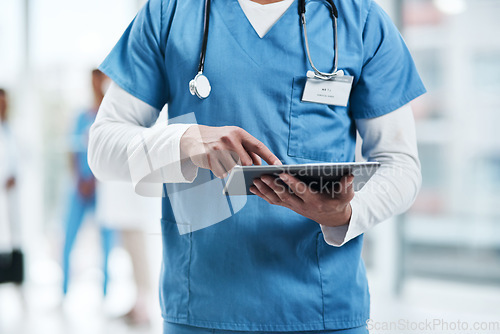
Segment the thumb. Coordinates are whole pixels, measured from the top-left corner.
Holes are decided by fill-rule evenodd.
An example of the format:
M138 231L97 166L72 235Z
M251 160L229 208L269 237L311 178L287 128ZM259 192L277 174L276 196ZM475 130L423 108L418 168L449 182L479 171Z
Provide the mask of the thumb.
M343 202L350 202L354 196L354 191L353 186L354 176L352 175L347 175L343 177L342 177L338 184L338 188L336 192L335 190L334 198Z

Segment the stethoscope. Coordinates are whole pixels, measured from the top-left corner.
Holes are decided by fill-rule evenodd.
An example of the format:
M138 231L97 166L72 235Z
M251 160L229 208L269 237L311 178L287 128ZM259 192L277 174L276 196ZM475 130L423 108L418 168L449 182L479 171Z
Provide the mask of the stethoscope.
M330 80L334 77L343 75L343 71L338 69L338 57L337 28L338 10L332 0L325 0L330 6L333 24L334 36L334 60L333 71L330 73L320 72L315 66L311 58L307 35L306 19L305 14L306 10L305 5L305 0L298 0L298 11L302 24L304 32L305 43L308 60L314 71L307 71L307 78L315 78L323 80ZM202 45L197 75L189 83L189 90L192 95L196 95L201 99L205 99L210 95L211 89L210 83L207 77L203 74L207 43L209 28L210 6L211 0L206 0L205 5L205 10L204 29Z

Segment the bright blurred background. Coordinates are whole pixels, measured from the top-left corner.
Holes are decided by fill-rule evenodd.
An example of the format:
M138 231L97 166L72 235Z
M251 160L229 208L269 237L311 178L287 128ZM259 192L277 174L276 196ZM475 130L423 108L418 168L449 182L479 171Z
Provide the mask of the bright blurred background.
M500 121L500 0L378 0L401 30L429 93L413 102L423 174L423 188L410 212L382 224L366 234L364 256L368 270L372 297L372 318L376 333L426 332L447 333L500 333L500 137L496 128ZM77 240L72 257L72 283L67 296L63 301L61 258L64 234L64 219L71 176L69 167L70 135L78 111L92 103L90 71L103 60L142 4L141 0L0 0L0 86L9 92L11 126L18 148L19 162L18 181L24 249L26 256L26 280L21 293L13 285L0 285L0 333L161 333L161 321L156 290L161 262L161 240L158 221L147 224L146 235L153 289L150 300L152 319L151 326L130 326L121 318L132 306L135 295L130 256L118 245L110 254L110 278L108 294L103 300L100 242L94 219L89 216ZM436 319L450 323L449 332L442 326L433 331L417 329L387 331L380 328L389 322L409 321L413 326ZM468 323L469 331L452 330L457 321ZM5 223L4 211L0 205L0 222ZM483 330L471 330L477 322Z

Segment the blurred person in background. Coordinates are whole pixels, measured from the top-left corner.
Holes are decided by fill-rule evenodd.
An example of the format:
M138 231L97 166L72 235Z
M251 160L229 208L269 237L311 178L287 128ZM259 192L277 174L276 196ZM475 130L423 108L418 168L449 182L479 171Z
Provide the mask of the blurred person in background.
M24 258L21 248L21 223L18 199L18 164L17 151L14 137L9 126L8 103L7 91L0 88L0 283L12 283L21 284L24 279ZM19 292L23 306L26 306L23 291L19 286Z
M150 325L149 305L151 288L150 279L150 269L148 261L146 240L145 239L145 229L149 223L157 222L160 218L158 214L161 204L159 199L142 197L136 194L127 182L97 182L97 200L96 217L103 227L114 230L119 231L122 246L130 256L133 273L133 277L136 288L136 297L135 302L132 308L124 317L126 321L132 325Z
M17 165L16 150L13 136L9 127L7 94L4 89L0 89L0 143L2 152L0 168L0 183L2 185L1 190L6 194L9 203L8 207L9 219L17 224L19 223L16 198L15 192L17 188Z
M11 190L15 188L16 184L15 157L12 138L8 122L8 109L7 94L4 89L0 89L0 129L2 137L3 148L6 155L1 157L6 159L2 159L2 181L4 181L4 190Z
M87 153L89 133L90 127L94 121L99 107L105 94L105 88L108 80L107 76L95 68L92 72L92 86L94 99L91 107L81 112L78 116L74 127L73 134L71 160L71 166L74 182L69 198L68 209L65 225L65 239L63 253L63 291L66 296L68 290L70 275L70 255L82 223L87 214L95 213L96 201L96 180L87 162ZM101 226L101 235L104 261L103 266L104 279L103 286L103 294L107 295L108 271L108 258L112 245L113 231Z

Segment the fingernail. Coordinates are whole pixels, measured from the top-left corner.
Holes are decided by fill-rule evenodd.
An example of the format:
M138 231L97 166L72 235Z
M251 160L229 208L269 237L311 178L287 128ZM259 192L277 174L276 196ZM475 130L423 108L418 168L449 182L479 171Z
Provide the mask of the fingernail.
M271 183L270 182L267 178L261 178L261 182L262 181L267 184Z
M279 176L283 181L287 181L288 180L288 176L284 174L280 174Z
M254 194L255 194L255 190L251 188L249 188L249 191Z

